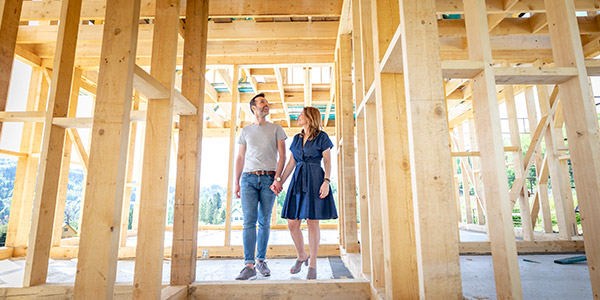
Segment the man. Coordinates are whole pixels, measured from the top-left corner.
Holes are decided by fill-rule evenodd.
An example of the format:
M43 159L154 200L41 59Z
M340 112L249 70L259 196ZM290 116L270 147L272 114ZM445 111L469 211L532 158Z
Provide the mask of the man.
M265 261L267 247L270 231L270 219L275 197L275 192L279 193L282 189L281 176L285 161L285 140L287 136L280 125L267 122L266 117L269 113L269 104L262 93L253 97L250 103L250 107L254 114L256 121L242 129L238 142L239 150L236 162L235 196L241 198L244 219L243 234L244 262L245 266L235 280L256 279L256 269L264 276L270 276L270 271ZM258 236L256 230L257 220L259 225ZM255 247L258 251L255 259Z

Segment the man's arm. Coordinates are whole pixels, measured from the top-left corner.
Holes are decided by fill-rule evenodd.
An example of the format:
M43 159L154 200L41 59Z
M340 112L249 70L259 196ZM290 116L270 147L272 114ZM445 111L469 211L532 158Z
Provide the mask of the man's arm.
M282 190L282 186L283 182L275 180L279 177L280 178L281 178L282 172L285 165L286 160L285 141L286 140L278 140L277 142L278 154L278 158L276 171L275 178L273 185L275 185L278 194Z
M235 171L235 184L234 195L238 198L240 198L240 178L244 167L245 161L245 159L246 145L239 144L239 148L238 155L236 160Z

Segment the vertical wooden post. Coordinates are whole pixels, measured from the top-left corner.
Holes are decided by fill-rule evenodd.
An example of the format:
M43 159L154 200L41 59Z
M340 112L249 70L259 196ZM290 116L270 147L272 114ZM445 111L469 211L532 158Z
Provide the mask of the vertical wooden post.
M72 142L68 135L65 135L61 167L60 168L60 174L54 219L52 242L52 246L60 246L62 233L62 228L67 195L69 174L71 162ZM71 87L71 91L68 110L68 117L75 117L77 110L81 76L81 70L76 68L73 73L73 78Z
M0 36L2 40L0 44L0 111L5 111L8 98L9 89L17 37L19 23L23 0L4 0L0 2ZM2 122L0 122L0 135L2 131Z
M239 104L240 100L238 86L238 80L240 71L238 66L234 64L233 70L232 91L231 119L229 123L230 127L229 132L229 155L228 178L227 193L226 208L225 231L225 238L224 245L229 247L231 240L231 217L233 189L233 181L235 166L234 164L237 126L236 123L238 118Z
M125 180L125 190L123 200L121 219L121 232L119 246L124 247L126 246L128 231L129 215L131 200L132 190L133 168L135 156L136 142L137 130L138 122L130 122L130 126L127 156L127 162ZM140 95L138 91L134 91L132 110L135 111L139 110Z
M600 142L598 121L594 102L590 92L574 5L574 1L552 1L544 0L545 4L555 63L557 67L576 67L578 72L577 76L559 85L560 99L569 99L562 101L563 112L567 130L567 134L574 176L584 234L584 243L592 287L592 292L594 299L600 299L600 238L600 201L598 201L600 193Z
M463 0L464 7L469 56L470 60L483 62L484 70L473 79L473 105L481 163L481 173L484 184L484 196L486 200L487 218L497 294L499 299L522 299L522 293L511 213L508 184L506 171L499 113L495 84L495 80L492 68L492 59L485 2L477 0Z
M383 240L383 249L385 265L385 287L387 299L415 299L419 297L419 278L417 270L417 261L413 209L407 127L406 106L404 88L404 76L400 74L380 74L380 63L391 40L400 22L399 2L392 0L378 0L372 2L373 54L375 61L375 76L374 80L376 96L377 134L378 147L380 188Z
M197 109L197 115L180 117L179 141L177 165L177 174L173 234L173 245L171 269L171 285L187 285L195 281L199 203L202 142L203 127L205 74L206 62L209 0L188 0L186 10L186 25L182 82L182 93Z
M562 173L559 161L559 156L557 148L557 142L554 136L553 126L554 122L554 118L551 114L551 106L549 102L548 91L546 86L537 85L536 88L538 95L538 100L541 116L547 115L550 120L548 130L545 131L544 138L544 142L546 149L546 155L545 159L549 174L552 181L552 192L555 205L557 222L559 226L559 234L562 239L570 240L573 235L576 235L577 225L575 218L575 214L572 195L570 191L570 182L567 191L564 181L565 179Z
M478 225L485 225L485 216L484 207L485 199L482 186L480 174L480 157L472 157L473 170L478 170L477 172L473 171L474 183L474 188L482 203L479 201L477 201L477 205ZM469 122L470 148L471 151L478 151L475 124L474 118L470 118L468 122Z
M305 67L304 70L304 87L303 85L304 91L304 106L312 106L312 91L311 72L311 68L309 67Z
M30 154L26 157L19 157L18 159L16 171L8 224L5 243L5 247L11 247L26 246L26 237L24 243L19 245L17 243L17 233L25 229L18 226L20 221L19 219L23 211L27 210L24 206L26 202L24 198L26 192L25 188L31 188L31 186L26 186L29 177L34 176L33 172L37 171L37 163L38 159L31 156L31 152L32 140L34 136L36 124L28 123L24 123L21 138L20 152ZM40 100L40 93L44 82L42 68L33 68L30 80L30 84L26 109L29 111L34 111ZM36 170L28 172L29 161L33 159L36 161ZM31 205L28 210L31 211ZM30 227L27 224L27 229Z
M343 147L342 143L341 108L340 97L341 93L340 89L341 85L340 80L340 63L339 59L340 55L340 49L336 48L335 73L335 85L336 89L335 100L335 116L336 134L337 162L338 184L337 192L338 200L338 211L339 217L338 222L339 242L342 247L345 245L345 225L344 220L345 212L342 208L344 207L344 182L343 178L344 170L342 160L343 159L342 155Z
M460 158L461 172L463 188L463 194L464 202L466 213L466 223L473 224L473 217L471 204L472 204L470 197L470 192L467 169L464 164L466 159ZM454 130L458 137L458 151L465 151L464 138L464 134L463 125L458 125Z
M81 6L81 0L66 0L62 2L61 17L57 42L49 101L44 130L41 155L37 181L30 235L25 268L23 286L28 287L45 283L52 237L52 230L54 219L62 158L62 153L66 129L52 124L53 117L66 117L68 112L68 105L71 89L71 80L73 75L76 45L72 41L77 39Z
M541 146L539 146L534 150L535 160L536 177L540 179L537 183L536 200L534 198L534 205L531 207L535 210L537 206L541 206L542 214L543 230L547 233L553 233L551 214L548 196L547 178L544 178L540 172L543 164L543 158L540 150ZM524 91L525 96L530 132L530 136L533 136L535 128L537 127L539 121L537 117L537 113L534 96L532 88L529 88ZM540 203L536 205L536 201Z
M517 112L515 100L514 89L512 85L504 85L504 91L510 136L511 146L517 147L518 151L512 153L515 181L521 178L527 177L527 172L524 171L523 158L521 147L520 134L518 124ZM519 200L519 206L521 218L521 222L523 233L523 239L527 241L531 241L534 239L531 219L529 199L527 189L526 180L523 180L523 186L518 196ZM508 66L506 63L504 66Z
M367 167L366 146L365 119L364 110L358 115L356 116L357 134L358 185L358 193L360 204L360 222L361 226L360 231L360 248L362 268L363 273L368 274L371 272L371 268L370 264L371 260L370 245L370 223L368 202L367 195L367 182L366 171ZM362 86L357 87L362 90Z
M356 123L359 126L365 125L365 141L367 161L367 166L365 176L367 179L367 191L369 210L368 208L369 217L371 269L371 282L374 288L378 289L384 288L385 282L384 255L384 250L382 245L384 245L382 227L382 202L380 186L379 155L377 134L377 113L375 103L365 104L364 111L364 124Z
M452 158L453 178L453 188L456 205L457 205L456 214L458 222L463 222L462 215L462 209L460 196L460 192L458 178L458 167L457 163L461 161L454 158ZM451 149L454 151L458 151L457 145L453 141L450 136ZM468 222L470 218L466 217L466 221ZM455 127L452 131L456 131ZM465 205L466 207L466 202Z
M420 293L420 298L435 299L462 299L462 292L458 245L457 217L452 212L456 211L455 201L446 201L446 197L452 194L452 186L453 180L450 149L448 145L449 132L447 118L438 33L435 0L404 0L400 8L403 62L405 78L405 86L411 173L414 209L415 231Z
M128 1L108 0L106 4L106 20L104 24L101 58L98 80L98 85L91 136L90 154L86 184L80 242L74 292L74 299L104 299L112 297L116 274L125 173L126 166L133 80L140 8L140 0Z
M374 74L373 41L372 17L370 0L358 0L359 12L359 16L361 36L361 51L362 59L361 57L362 67L362 81L363 95L367 93L373 82L374 78ZM355 5L353 1L353 6Z
M150 75L172 91L169 98L161 99L152 99L148 101L140 199L140 212L137 243L142 247L136 247L136 258L133 295L133 299L157 299L160 295L162 279L162 271L164 255L164 236L169 180L170 157L173 116L174 90L179 20L179 0L157 0L154 27Z
M344 247L348 253L358 253L359 251L357 228L356 186L354 143L354 125L355 121L354 118L352 76L352 51L351 38L350 34L343 34L339 36L340 44L340 88L341 92L340 99L341 132L342 138L342 159L343 177L341 178L344 182L344 202L340 209L344 211L344 230L345 240Z

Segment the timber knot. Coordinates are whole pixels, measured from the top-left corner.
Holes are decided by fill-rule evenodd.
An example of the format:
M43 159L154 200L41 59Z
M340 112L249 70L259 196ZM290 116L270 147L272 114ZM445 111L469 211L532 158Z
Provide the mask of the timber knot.
M121 29L120 28L116 28L114 31L114 34L115 36L120 34L121 33Z

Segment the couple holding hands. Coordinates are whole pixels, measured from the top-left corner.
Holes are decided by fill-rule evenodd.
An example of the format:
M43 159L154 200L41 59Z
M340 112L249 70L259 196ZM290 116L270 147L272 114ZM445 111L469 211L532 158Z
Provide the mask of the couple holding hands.
M265 260L270 230L271 213L276 196L282 191L284 183L291 174L291 180L283 207L281 217L287 219L289 230L297 251L297 260L290 270L292 274L300 273L303 264L308 267L307 279L316 279L317 256L320 239L319 219L337 219L337 213L329 184L329 177L331 169L330 150L333 146L328 136L321 128L321 114L316 107L304 107L298 118L298 125L304 129L294 137L289 150L293 153L284 169L286 155L285 144L286 134L280 125L267 122L266 117L269 113L269 104L262 92L251 99L250 106L255 118L254 123L243 128L238 141L239 149L236 164L235 195L241 198L244 219L243 230L243 242L245 266L235 280L256 279L257 271L263 276L270 276L271 272ZM310 256L305 250L303 237L300 227L303 219L307 219ZM323 160L324 170L320 165ZM255 247L258 251L255 257ZM258 235L256 228L258 221Z

